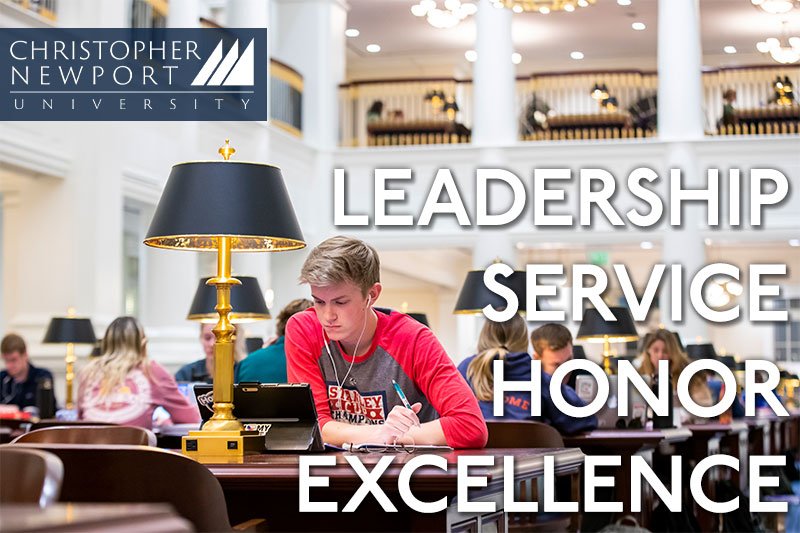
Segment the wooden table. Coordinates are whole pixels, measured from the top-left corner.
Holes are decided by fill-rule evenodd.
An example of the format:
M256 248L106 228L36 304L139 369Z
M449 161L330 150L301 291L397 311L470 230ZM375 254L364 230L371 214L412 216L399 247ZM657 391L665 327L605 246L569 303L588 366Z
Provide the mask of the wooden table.
M746 482L747 478L746 470L741 470L742 462L746 465L748 456L747 449L748 424L741 422L734 422L730 424L711 423L707 424L697 424L685 426L692 431L693 436L680 451L684 458L689 458L689 468L693 469L701 460L712 455L722 453L723 443L727 453L737 456L740 460L740 472L733 472L731 476L734 483L741 485L742 481ZM713 468L708 471L704 477L702 483L703 491L710 500L715 501L716 493L716 484L722 477L723 468ZM696 516L702 531L715 531L718 523L718 516L696 505Z
M650 522L650 516L653 504L653 493L648 485L643 484L642 497L642 513L632 513L630 509L631 495L631 469L630 456L637 455L643 457L652 468L653 464L653 451L665 437L661 430L614 430L598 429L587 433L564 438L565 445L579 447L586 455L619 455L623 457L620 468L607 469L615 478L615 501L623 502L623 515L634 515L643 527L649 528Z
M137 533L143 531L174 532L189 532L194 530L190 522L176 514L172 507L166 504L98 503L67 504L50 505L44 508L31 504L3 504L0 508L0 522L3 531L34 532L105 532L109 531Z
M555 456L555 476L571 476L573 497L579 498L580 473L584 456L579 449L469 449L440 454L448 461L448 471L425 466L417 470L411 481L412 492L420 501L433 502L445 497L449 505L446 512L431 514L417 513L405 505L398 492L398 477L404 464L420 454L396 454L393 462L382 475L378 483L397 509L397 513L386 513L372 496L367 496L354 513L341 513L342 509L361 485L361 480L346 461L344 452L327 453L336 457L336 467L312 467L313 476L329 476L329 486L310 488L310 501L337 501L339 513L299 513L298 493L299 485L299 455L265 454L246 456L243 464L211 464L207 465L220 482L225 493L230 518L234 524L255 517L265 517L270 530L336 531L371 530L394 531L507 531L508 517L504 509L503 456L513 456L515 460L515 485L530 484L544 476L544 455ZM478 513L457 513L457 459L466 455L494 456L494 466L470 468L470 476L485 475L488 479L487 487L470 490L470 501L496 502L496 512ZM372 470L384 454L356 454L368 470Z

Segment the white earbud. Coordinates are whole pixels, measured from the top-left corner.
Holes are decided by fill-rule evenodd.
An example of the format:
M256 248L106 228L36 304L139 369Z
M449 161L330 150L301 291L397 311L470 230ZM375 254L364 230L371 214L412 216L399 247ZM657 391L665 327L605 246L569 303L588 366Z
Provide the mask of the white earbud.
M369 295L368 294L367 307L368 308L371 302L371 296Z

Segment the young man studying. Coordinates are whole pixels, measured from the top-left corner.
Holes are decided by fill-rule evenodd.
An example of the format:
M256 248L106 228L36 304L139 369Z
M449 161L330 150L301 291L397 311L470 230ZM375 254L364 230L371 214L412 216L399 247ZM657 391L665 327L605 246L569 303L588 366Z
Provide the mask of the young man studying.
M310 285L314 307L293 315L286 327L287 370L289 382L311 383L324 442L337 445L369 443L449 445L454 448L483 447L487 440L487 429L476 399L437 339L430 330L407 315L394 311L373 307L381 292L379 259L376 251L360 240L339 236L325 241L311 251L302 268L299 280ZM405 407L393 385L393 379L407 396L412 408Z

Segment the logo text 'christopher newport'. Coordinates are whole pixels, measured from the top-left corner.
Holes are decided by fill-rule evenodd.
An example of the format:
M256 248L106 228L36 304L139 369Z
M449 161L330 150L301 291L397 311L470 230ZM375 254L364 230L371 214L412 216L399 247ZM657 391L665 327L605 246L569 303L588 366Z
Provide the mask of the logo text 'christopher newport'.
M0 93L0 120L104 121L155 120L164 121L267 121L267 29L6 29L0 36L0 70L9 82Z

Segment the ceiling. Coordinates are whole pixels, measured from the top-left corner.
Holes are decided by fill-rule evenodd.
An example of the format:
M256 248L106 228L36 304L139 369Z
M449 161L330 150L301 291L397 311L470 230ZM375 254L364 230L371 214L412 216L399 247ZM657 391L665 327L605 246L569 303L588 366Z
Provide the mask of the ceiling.
M595 5L571 13L555 12L546 15L527 13L513 14L512 35L516 51L522 54L522 63L516 67L518 76L540 72L627 68L656 69L657 29L657 0L633 0L630 6L619 6L615 0L598 0ZM464 59L464 52L475 47L475 17L469 17L454 28L438 29L411 14L410 7L416 0L349 0L348 27L359 29L359 37L348 38L347 72L349 80L392 77L419 77L440 76L470 78L473 66ZM755 51L755 43L772 36L780 36L782 17L788 19L792 34L800 36L800 7L783 16L770 15L751 5L750 0L700 0L703 64L710 67L763 64L773 64L772 60ZM364 51L368 43L379 43L381 51L375 54ZM582 60L570 60L569 53L574 50L582 51L586 57ZM630 26L636 20L647 25L645 31L634 31ZM739 53L726 55L722 50L725 45L734 45Z

